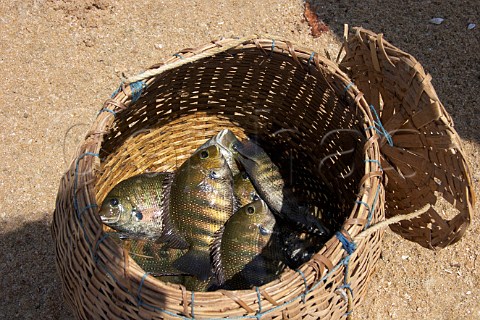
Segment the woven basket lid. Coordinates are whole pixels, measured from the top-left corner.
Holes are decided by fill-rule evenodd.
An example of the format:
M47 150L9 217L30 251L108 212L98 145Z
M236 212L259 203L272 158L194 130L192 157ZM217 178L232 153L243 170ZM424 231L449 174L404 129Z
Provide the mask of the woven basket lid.
M383 229L367 228L384 219L384 195L377 135L371 109L361 93L337 64L308 49L295 46L288 41L264 36L254 36L240 39L224 39L179 52L163 63L153 66L138 76L127 79L104 105L79 148L69 169L63 176L58 193L52 232L55 243L57 268L61 277L65 298L79 318L128 319L230 318L243 319L342 318L361 302L380 255ZM230 128L240 139L253 134L268 141L262 145L268 152L283 151L273 160L292 157L298 165L297 178L307 195L326 207L324 220L335 222L337 232L311 259L297 270L287 270L275 281L249 290L204 292L190 292L180 285L163 282L142 270L129 254L104 232L98 213L98 205L115 184L134 175L147 171L172 171L183 163L199 145L224 128Z
M453 127L453 123L436 94L431 82L431 76L426 74L420 63L410 55L400 50L382 38L382 34L378 34L359 28L355 28L355 33L346 37L345 48L346 54L340 65L364 94L366 99L375 109L383 126L379 132L383 137L380 142L382 165L386 178L386 216L390 217L411 212L429 203L434 205L426 213L417 218L400 222L391 226L392 230L405 238L416 242L428 248L444 247L457 241L462 237L472 217L475 198L468 166L463 153L460 139ZM446 203L450 212L456 212L454 217L446 217L442 209Z

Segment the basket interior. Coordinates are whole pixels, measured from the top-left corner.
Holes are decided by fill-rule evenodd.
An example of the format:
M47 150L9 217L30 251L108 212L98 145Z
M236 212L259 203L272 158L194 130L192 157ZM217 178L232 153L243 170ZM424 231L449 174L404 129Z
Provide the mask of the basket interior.
M365 137L361 112L357 114L342 93L336 92L319 71L296 63L288 56L276 53L267 55L254 48L231 51L193 62L163 73L148 84L141 97L127 109L118 113L111 129L104 139L101 150L102 168L96 187L99 204L115 184L133 175L148 171L173 171L185 161L197 147L224 128L229 128L241 139L252 138L261 145L280 168L283 178L301 200L315 204L318 209L317 213L332 231L338 229L349 215L358 191L359 180L365 175L363 148Z

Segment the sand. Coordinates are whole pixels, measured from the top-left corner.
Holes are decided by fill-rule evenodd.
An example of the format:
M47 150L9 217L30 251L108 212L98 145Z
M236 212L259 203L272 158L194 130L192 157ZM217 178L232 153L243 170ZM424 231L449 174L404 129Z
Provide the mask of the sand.
M72 155L102 104L119 85L122 75L133 75L186 47L194 47L220 37L239 36L257 33L270 33L316 50L334 52L339 48L334 37L341 36L344 22L354 26L361 26L383 34L387 40L417 58L431 75L438 94L454 121L472 171L477 195L480 176L480 123L478 89L480 85L480 29L467 30L467 23L478 23L480 9L477 1L364 1L354 4L350 1L313 1L317 12L334 32L315 39L310 34L308 25L303 21L303 2L299 0L279 1L268 0L192 1L35 0L19 1L0 0L0 68L2 75L0 86L1 151L0 174L0 271L0 319L72 319L72 314L63 303L60 280L56 273L50 227L60 178L70 163ZM480 318L479 223L475 217L464 238L454 245L440 251L429 251L388 231L384 239L384 252L363 304L354 310L354 318L361 319L476 319ZM428 22L433 16L446 19L439 26Z

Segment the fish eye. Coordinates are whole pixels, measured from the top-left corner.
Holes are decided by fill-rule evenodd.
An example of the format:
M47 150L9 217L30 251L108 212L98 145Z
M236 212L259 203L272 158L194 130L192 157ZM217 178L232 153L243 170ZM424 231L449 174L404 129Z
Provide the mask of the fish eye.
M237 152L238 150L238 144L237 143L233 143L232 142L231 147L232 150Z
M109 200L109 202L110 206L115 207L117 207L119 204L119 200L117 198L113 198Z
M247 180L248 180L248 174L245 172L241 172L241 175L242 179Z
M200 157L201 159L205 159L209 157L209 152L207 150L203 150L202 152L201 150Z
M253 201L257 201L261 199L260 198L256 193L252 192L251 195L251 197Z
M249 206L246 211L248 215L254 214L255 212L255 208L253 206Z

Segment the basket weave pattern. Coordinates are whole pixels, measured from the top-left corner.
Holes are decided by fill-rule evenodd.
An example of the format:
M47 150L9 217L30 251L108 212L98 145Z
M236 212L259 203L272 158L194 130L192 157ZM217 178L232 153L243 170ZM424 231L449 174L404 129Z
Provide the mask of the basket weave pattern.
M427 204L435 204L438 198L443 198L459 212L450 220L433 207L420 217L410 220L406 220L391 226L393 230L407 239L414 241L427 248L445 247L459 240L466 230L472 218L475 199L473 189L471 176L461 146L461 141L454 128L452 120L441 103L431 83L431 76L426 74L419 62L410 55L393 46L378 35L358 27L354 36L349 37L346 47L346 55L340 66L345 70L379 114L389 140L384 136L380 142L382 163L386 176L386 216L390 217L415 211Z
M170 319L187 318L257 318L272 319L295 318L341 318L362 300L369 279L380 256L382 229L353 242L353 238L370 225L384 219L384 193L377 132L372 111L362 94L336 64L307 49L295 47L288 41L255 36L241 39L227 39L180 52L164 63L152 67L138 76L128 79L106 102L76 154L71 166L62 179L58 195L52 230L56 248L57 267L61 276L66 300L80 319L101 318L107 319L128 318ZM98 205L115 184L134 175L148 171L174 171L203 142L224 128L229 128L240 138L255 136L284 172L288 173L298 195L309 199L321 209L320 216L339 232L308 262L298 269L285 271L279 279L261 287L239 291L190 292L180 285L164 283L146 273L104 232L98 213Z

